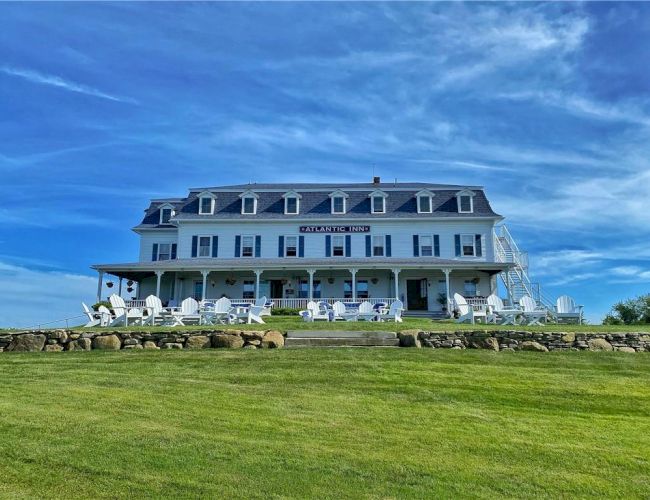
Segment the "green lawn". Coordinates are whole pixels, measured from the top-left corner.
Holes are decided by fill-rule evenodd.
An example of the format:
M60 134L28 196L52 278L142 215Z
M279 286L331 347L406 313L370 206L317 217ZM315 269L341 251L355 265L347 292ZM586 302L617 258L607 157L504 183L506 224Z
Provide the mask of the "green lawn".
M0 356L0 497L22 498L155 497L367 497L565 497L650 498L650 354L574 352L545 353L394 349L227 350L132 352L6 353Z

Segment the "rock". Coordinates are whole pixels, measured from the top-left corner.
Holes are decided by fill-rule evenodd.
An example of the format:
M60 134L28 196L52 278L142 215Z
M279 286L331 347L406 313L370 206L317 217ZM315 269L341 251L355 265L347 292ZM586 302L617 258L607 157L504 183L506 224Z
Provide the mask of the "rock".
M217 348L240 348L244 346L244 341L239 335L233 334L218 334L212 337L212 345Z
M245 349L257 349L257 347L255 345L251 344L247 344L242 347Z
M246 343L248 344L256 346L260 346L261 344L261 340L250 340Z
M121 342L120 338L116 335L112 334L113 335L107 335L99 336L95 337L92 341L92 346L94 349L109 350L119 350L121 347Z
M155 342L151 341L145 341L143 347L144 349L149 350L158 350L161 349L157 346Z
M597 339L592 339L588 341L588 349L591 351L612 351L613 349L612 345L604 339L600 338L595 338Z
M525 341L520 344L520 349L525 351L544 352L548 352L548 348L539 343L535 341Z
M128 338L124 339L123 343L125 347L128 346L134 346L139 344L139 342L135 339L131 338Z
M277 331L267 331L264 336L261 342L261 346L265 348L280 348L284 346L285 341L284 337L281 332Z
M24 334L20 335L15 335L7 349L8 351L25 352L41 351L44 347L46 338L45 335L39 334Z
M55 340L59 342L60 343L64 343L68 340L68 335L66 331L64 330L54 330L56 331L49 332L48 335L48 340Z
M123 349L128 350L132 350L143 349L143 346L140 344L132 344L130 345L125 345L123 348Z
M412 347L421 348L421 343L418 337L419 330L405 330L398 333L399 343L400 347Z
M71 341L66 344L66 350L70 351L81 350L91 350L92 342L90 339L84 338L78 338L80 339Z
M243 331L239 334L241 334L242 338L249 342L252 340L262 341L264 337L264 332L262 331Z
M569 332L567 333L563 333L561 338L563 342L571 343L575 342L576 338L576 334L573 332Z
M59 352L63 351L63 346L62 346L59 344L49 344L45 346L44 350L47 352Z
M185 346L188 349L196 349L209 348L211 345L210 337L201 335L197 335L188 337Z
M183 345L180 343L170 343L169 342L161 344L161 348L164 349L177 349L181 350L183 349Z
M618 347L616 350L620 352L631 353L636 353L636 352L635 348L623 346L625 347Z
M495 351L499 351L499 343L497 339L493 337L484 337L486 338L472 339L470 342L471 347L479 349L486 349Z

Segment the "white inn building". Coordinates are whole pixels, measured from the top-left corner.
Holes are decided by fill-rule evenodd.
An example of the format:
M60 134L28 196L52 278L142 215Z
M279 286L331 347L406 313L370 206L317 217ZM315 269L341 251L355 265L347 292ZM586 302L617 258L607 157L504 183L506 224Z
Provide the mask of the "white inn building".
M121 293L123 279L137 282L135 300L155 293L164 302L178 303L188 295L200 299L217 299L223 296L243 302L264 296L274 301L274 306L303 308L308 300L389 302L400 298L408 311L439 313L447 309L447 299L457 292L469 299L480 302L500 286L512 302L526 293L541 301L539 289L528 280L526 259L501 223L503 218L492 210L482 187L415 183L383 183L376 177L373 183L347 184L251 184L190 189L187 197L152 200L141 223L132 229L140 236L140 253L138 262L92 266L99 272L98 301L105 275L117 276Z

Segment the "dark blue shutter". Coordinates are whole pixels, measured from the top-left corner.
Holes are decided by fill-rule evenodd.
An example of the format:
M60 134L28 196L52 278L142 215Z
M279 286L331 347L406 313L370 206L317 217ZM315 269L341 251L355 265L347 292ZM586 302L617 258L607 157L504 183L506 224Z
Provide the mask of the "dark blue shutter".
M299 251L298 253L299 257L304 257L304 236L299 236Z
M279 236L278 239L278 257L284 257L284 236Z
M461 256L461 239L459 234L456 234L455 237L455 254L457 257Z
M371 241L371 237L370 235L366 235L366 257L371 257L372 255Z
M440 256L440 252L439 235L435 235L433 236L434 240L434 255L435 257L439 257Z
M331 235L326 235L325 238L325 249L326 257L331 257Z
M385 254L387 257L391 257L392 252L391 245L391 235L386 235L385 238Z
M241 237L240 235L236 235L235 240L235 257L240 257L241 241Z
M171 254L170 258L174 261L177 257L177 244L175 243L174 242L171 246Z
M192 239L192 243L191 256L193 257L197 257L198 241L198 236L193 236Z
M258 257L258 259L261 255L261 237L262 236L259 235L255 236L255 257Z
M157 261L158 259L158 244L156 243L154 243L152 249L152 261Z
M413 255L414 257L418 257L419 255L419 235L413 235Z
M481 257L482 255L482 247L481 236L480 234L476 234L475 236L476 248L476 256Z
M217 237L216 235L212 237L212 252L211 254L213 258L214 258L218 257L218 235Z
M351 255L351 235L346 235L345 238L345 246L346 244L345 251L345 255L346 257L350 257Z

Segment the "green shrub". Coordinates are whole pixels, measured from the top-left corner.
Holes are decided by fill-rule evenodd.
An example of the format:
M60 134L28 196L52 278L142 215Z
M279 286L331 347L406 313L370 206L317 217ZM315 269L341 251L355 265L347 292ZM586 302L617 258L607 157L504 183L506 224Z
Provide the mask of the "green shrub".
M272 307L271 310L271 314L274 315L281 316L279 315L286 316L297 316L300 310L301 309L295 308L281 307L275 308L277 307Z
M603 323L609 325L624 324L628 325L633 324L650 324L650 294L648 294L617 303L613 306L611 312L604 318Z
M97 303L96 302L93 306L92 304L92 309L97 312L100 306L104 306L108 308L110 310L112 310L112 306L111 306L110 302L106 301L101 301Z

